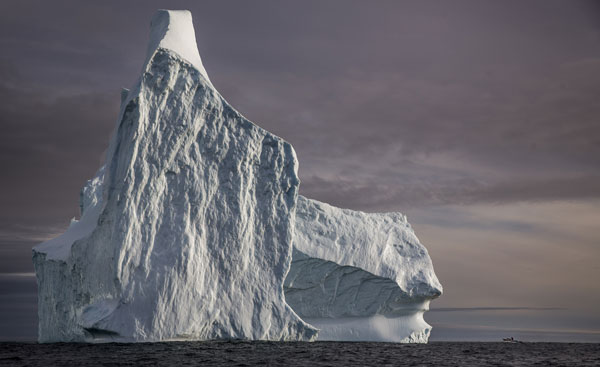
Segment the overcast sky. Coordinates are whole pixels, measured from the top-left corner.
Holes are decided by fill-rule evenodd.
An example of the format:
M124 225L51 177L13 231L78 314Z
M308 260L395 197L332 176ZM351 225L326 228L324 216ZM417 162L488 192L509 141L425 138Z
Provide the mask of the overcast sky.
M156 8L179 8L192 10L200 52L213 84L236 109L260 126L293 143L300 162L301 194L339 206L366 211L400 211L407 214L420 239L429 250L445 293L426 317L434 326L433 339L495 338L504 334L551 340L600 340L600 102L600 3L593 1L296 1L173 1L31 2L0 2L0 274L0 295L0 339L35 338L35 287L33 278L12 273L32 273L31 246L62 232L72 217L78 216L79 189L101 164L118 113L120 88L131 86L138 76L145 54L150 19Z

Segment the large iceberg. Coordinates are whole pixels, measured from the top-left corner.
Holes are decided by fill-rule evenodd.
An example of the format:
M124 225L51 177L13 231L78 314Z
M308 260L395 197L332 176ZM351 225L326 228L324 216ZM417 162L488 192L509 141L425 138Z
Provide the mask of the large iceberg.
M141 76L131 90L123 90L120 112L104 164L80 192L81 219L73 220L65 233L32 249L38 284L39 342L88 341L118 341L122 342L227 339L270 340L373 340L426 343L431 328L421 318L430 301L442 292L428 255L401 214L369 214L340 209L299 196L298 162L291 144L257 126L236 112L212 86L198 52L190 12L159 10L152 19L150 41Z
M291 262L294 216L298 189L297 160L291 145L247 120L225 102L209 81L198 54L191 17L189 11L158 11L152 21L150 48L139 82L124 97L118 122L108 150L106 164L82 191L82 218L73 222L65 234L34 247L33 258L39 285L39 342L108 340L133 341L232 339L313 340L317 331L298 317L284 300L283 282Z
M434 272L431 260L425 247L421 245L405 216L399 213L366 213L338 208L299 196L296 214L296 227L292 265L285 282L286 301L307 322L320 329L319 340L418 342L427 342L432 328L423 320L423 314L428 308L430 300L439 296L442 288Z

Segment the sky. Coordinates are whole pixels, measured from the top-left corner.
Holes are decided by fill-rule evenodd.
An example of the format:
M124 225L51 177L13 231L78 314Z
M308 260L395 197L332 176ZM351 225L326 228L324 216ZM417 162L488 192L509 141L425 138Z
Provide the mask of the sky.
M0 2L0 280L0 340L34 340L36 336L36 290L30 247L63 232L72 217L78 217L79 190L102 163L118 113L121 87L130 87L139 75L145 55L150 17L159 8L192 10L200 55L213 83L227 101L251 121L291 142L298 154L301 194L341 207L370 212L399 211L406 214L422 243L428 248L444 292L424 318L434 327L431 340L497 340L508 335L527 340L600 342L600 76L600 3L593 1L516 0L498 1L229 1L22 1Z

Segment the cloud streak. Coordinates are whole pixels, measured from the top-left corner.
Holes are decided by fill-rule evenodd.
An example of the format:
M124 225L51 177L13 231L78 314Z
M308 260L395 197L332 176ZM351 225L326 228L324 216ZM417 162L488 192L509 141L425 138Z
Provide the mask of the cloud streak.
M567 310L566 308L548 307L444 307L438 308L431 308L429 312L478 312L485 311L483 312L494 311L562 311Z

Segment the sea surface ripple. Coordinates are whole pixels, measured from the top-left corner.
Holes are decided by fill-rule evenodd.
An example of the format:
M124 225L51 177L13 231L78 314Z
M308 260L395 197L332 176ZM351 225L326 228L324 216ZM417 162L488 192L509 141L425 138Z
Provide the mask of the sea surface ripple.
M208 342L184 342L121 344L117 343L97 344L78 344L68 343L46 344L9 342L0 344L0 366L84 366L88 365L103 366L256 366L461 366L600 366L600 344L572 343L501 343L479 342L434 342L424 345L384 343L342 342L258 342L236 341L212 341Z

